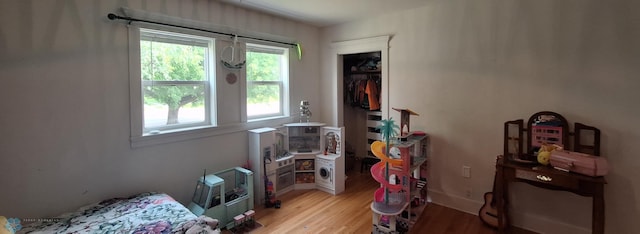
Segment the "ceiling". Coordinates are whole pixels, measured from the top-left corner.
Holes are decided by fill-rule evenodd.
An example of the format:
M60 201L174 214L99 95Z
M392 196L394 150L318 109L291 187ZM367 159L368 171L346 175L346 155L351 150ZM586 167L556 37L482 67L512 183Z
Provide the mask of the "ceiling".
M330 26L364 18L374 15L403 10L419 7L427 4L431 0L220 0L220 1L268 13L303 22L320 27Z

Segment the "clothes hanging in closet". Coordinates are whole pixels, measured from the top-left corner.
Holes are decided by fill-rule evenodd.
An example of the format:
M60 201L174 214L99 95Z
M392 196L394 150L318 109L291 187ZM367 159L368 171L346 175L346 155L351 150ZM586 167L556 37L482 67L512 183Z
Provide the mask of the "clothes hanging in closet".
M376 110L380 109L379 96L378 90L376 82L372 79L368 79L366 84L365 93L367 94L368 98L369 106L369 110Z
M369 110L380 110L380 75L355 74L348 77L351 79L345 79L345 91L344 98L345 103L355 107L360 107Z

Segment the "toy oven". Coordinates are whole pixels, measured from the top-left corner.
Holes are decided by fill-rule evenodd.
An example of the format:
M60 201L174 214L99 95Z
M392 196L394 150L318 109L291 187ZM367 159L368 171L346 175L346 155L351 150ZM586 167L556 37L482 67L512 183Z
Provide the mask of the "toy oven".
M288 188L294 184L294 168L293 164L289 164L291 165L281 167L277 169L275 174L276 178L275 189L277 191L283 191L283 190Z

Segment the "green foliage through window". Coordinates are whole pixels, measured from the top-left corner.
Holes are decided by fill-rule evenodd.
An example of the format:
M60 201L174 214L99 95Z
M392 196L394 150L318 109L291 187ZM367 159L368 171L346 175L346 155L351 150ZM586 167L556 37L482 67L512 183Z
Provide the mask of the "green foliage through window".
M141 74L142 78L144 102L145 105L166 105L167 109L167 119L166 124L178 124L179 109L187 105L201 107L205 105L207 78L205 65L208 47L200 45L187 45L180 43L174 43L150 40L147 38L153 38L153 34L140 40Z
M249 82L254 81L279 81L281 76L280 65L280 55L255 52L247 52L247 67L246 71L247 75L247 79ZM278 87L262 85L250 85L247 94L248 103L252 104L279 101L279 89Z
M285 95L288 95L286 84L288 77L288 68L287 49L256 45L247 45L246 61L247 99L247 115L249 119L256 118L284 115Z

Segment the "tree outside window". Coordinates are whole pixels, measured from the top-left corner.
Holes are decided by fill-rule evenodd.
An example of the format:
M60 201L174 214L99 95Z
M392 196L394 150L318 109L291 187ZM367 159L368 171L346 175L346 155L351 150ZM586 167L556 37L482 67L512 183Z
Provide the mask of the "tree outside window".
M278 116L284 116L284 104L286 99L288 75L288 49L284 48L249 44L248 43L246 56L247 60L246 72L247 82L247 113L248 119L255 119Z
M144 127L146 131L160 130L187 127L194 125L209 125L209 95L208 60L211 40L200 40L189 35L171 34L147 30L141 30L141 38L140 45L142 86L144 105Z

